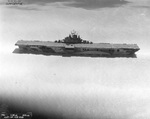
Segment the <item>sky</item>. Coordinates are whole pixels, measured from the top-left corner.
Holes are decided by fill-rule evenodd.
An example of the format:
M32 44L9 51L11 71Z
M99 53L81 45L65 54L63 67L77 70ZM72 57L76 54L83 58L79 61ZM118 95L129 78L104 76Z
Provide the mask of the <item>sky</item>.
M1 2L1 23L3 27L2 33L1 37L2 36L7 38L9 33L13 37L11 41L16 43L16 39L29 39L48 40L52 41L56 39L62 39L70 33L74 29L80 34L82 38L95 42L123 43L131 43L138 44L141 49L139 53L143 55L145 54L149 54L149 29L150 31L149 25L150 23L149 16L150 18L149 7L150 2L147 0L132 0L128 1L120 0L95 0L94 2L89 0L80 1L76 0L69 1L65 0L66 1L60 0L56 1L52 0L41 1L35 0L24 0L22 5L5 5L5 2ZM8 30L11 29L12 33Z
M148 0L22 0L23 5L6 5L7 1L0 0L0 72L0 103L3 103L13 108L16 107L39 113L45 115L47 119L50 118L50 114L61 115L60 117L72 118L117 119L146 119L150 117L150 80L150 62L149 57L150 48L149 46L150 42L149 37L150 39L150 1ZM14 45L19 39L28 40L52 41L62 39L68 35L72 30L76 30L80 34L81 38L97 43L103 42L112 43L130 43L136 44L140 47L140 51L137 52L137 58L102 58L72 57L48 56L25 54L16 54L12 53L16 46Z

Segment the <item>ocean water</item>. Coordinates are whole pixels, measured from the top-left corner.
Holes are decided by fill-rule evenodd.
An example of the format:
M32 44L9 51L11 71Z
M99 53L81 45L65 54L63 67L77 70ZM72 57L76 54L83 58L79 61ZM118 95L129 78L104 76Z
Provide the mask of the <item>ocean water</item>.
M0 46L0 111L20 112L18 111L33 112L35 118L49 119L53 118L96 119L150 119L150 77L149 30L149 14L148 10L128 8L113 8L113 12L109 9L103 9L99 11L87 11L82 9L66 8L45 7L41 10L33 11L23 10L2 6L1 13ZM101 58L79 57L44 56L43 55L23 54L16 54L12 53L16 46L14 45L19 39L30 40L42 40L44 41L49 40L51 41L64 38L73 29L77 30L81 34L82 38L96 42L125 43L135 43L139 45L140 49L137 53L137 58ZM118 16L118 14L123 14L122 16ZM145 16L141 16L142 12Z
M0 86L2 102L9 105L11 109L30 111L36 114L43 115L47 118L53 117L66 118L96 118L109 119L141 119L149 118L150 114L149 110L150 108L150 91L149 87L150 83L150 74L149 76L150 66L149 59L137 58L87 58L73 57L69 58L67 57L35 55L20 54L16 54L8 53L10 54L1 55L1 82Z

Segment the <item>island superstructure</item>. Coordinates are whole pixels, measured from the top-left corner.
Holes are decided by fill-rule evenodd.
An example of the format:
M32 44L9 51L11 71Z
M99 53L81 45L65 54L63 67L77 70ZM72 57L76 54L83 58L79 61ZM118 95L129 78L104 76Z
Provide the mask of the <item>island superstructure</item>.
M42 54L49 55L53 55L70 56L79 56L104 57L130 57L134 56L136 51L140 50L140 49L137 44L121 44L103 43L95 43L85 40L83 40L74 30L69 36L64 38L64 39L52 42L53 41L32 41L20 40L14 45L18 46L21 51L25 51L29 53Z

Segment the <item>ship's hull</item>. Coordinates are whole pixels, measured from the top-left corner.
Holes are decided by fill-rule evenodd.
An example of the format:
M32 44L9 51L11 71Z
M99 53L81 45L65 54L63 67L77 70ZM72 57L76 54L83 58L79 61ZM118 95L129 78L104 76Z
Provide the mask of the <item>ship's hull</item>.
M136 57L135 52L139 50L139 47L135 44L95 44L66 44L62 43L44 42L39 41L35 42L33 41L25 42L27 41L23 41L21 42L17 42L16 45L19 46L18 53L30 53L35 54L52 55L70 56L78 56L103 57Z
M32 51L22 49L18 48L16 48L13 52L13 53L22 54L30 54L39 55L52 56L56 56L71 57L75 56L78 57L106 57L110 58L121 57L129 57L136 58L137 57L136 54L111 54L113 55L107 54L103 54L105 53L101 54L99 54L95 53L97 54L91 53L93 54L89 54L85 53L87 54L83 53L54 53L48 52L50 53L46 52Z

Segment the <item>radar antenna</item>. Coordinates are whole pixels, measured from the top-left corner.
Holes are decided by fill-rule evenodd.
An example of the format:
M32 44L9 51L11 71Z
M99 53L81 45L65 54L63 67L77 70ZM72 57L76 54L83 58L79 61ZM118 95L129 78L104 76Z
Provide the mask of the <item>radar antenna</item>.
M71 33L72 37L74 35L77 35L77 32L74 30L72 30Z

